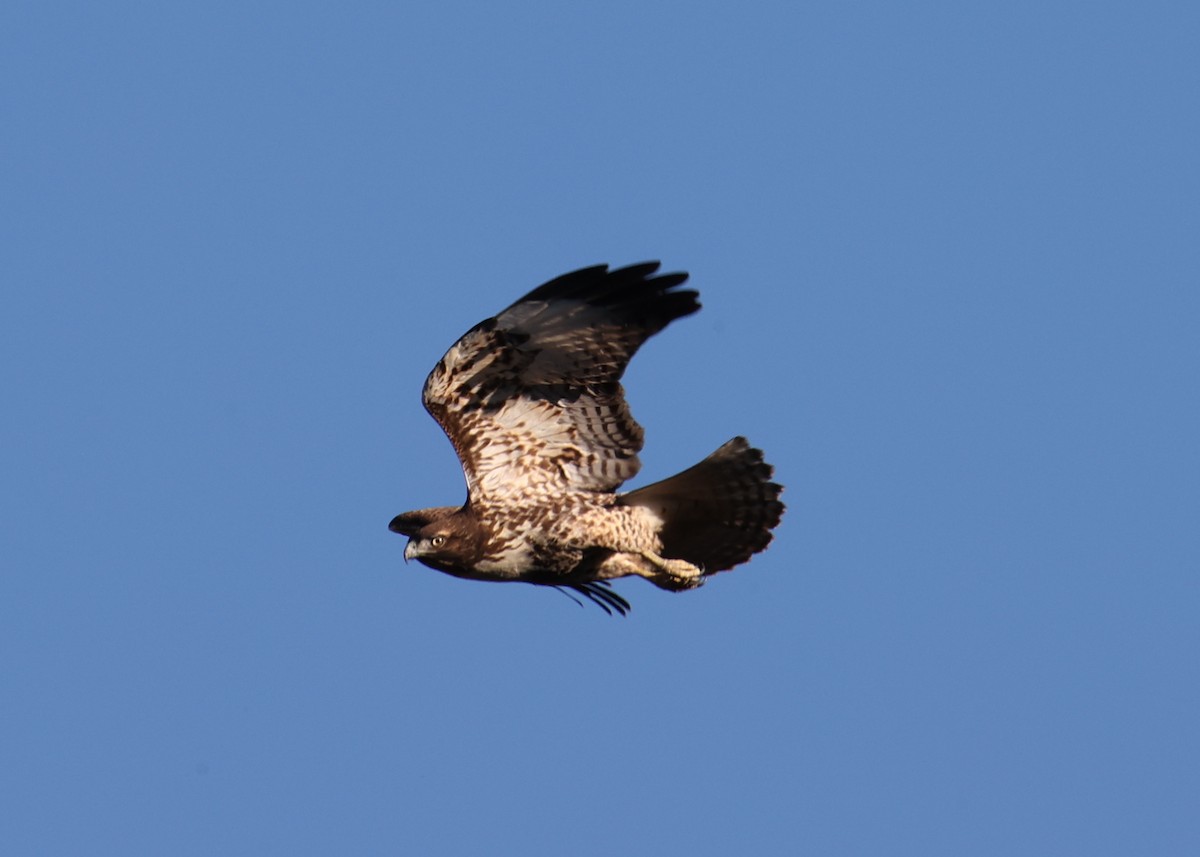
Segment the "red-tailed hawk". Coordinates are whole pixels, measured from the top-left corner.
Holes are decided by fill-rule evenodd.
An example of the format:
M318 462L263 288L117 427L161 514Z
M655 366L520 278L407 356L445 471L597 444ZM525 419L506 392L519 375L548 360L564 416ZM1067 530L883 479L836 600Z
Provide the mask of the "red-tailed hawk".
M523 582L574 590L610 612L626 613L630 604L608 586L611 579L634 574L675 592L700 586L707 576L743 563L767 546L785 508L762 453L737 436L692 468L668 479L621 495L615 490L638 472L644 431L632 417L619 382L631 358L649 337L700 308L697 291L675 289L687 280L686 272L654 276L660 263L648 262L610 271L606 265L576 270L541 285L496 316L473 327L447 352L425 380L423 404L447 434L462 464L469 492L464 506L428 508L400 514L388 528L410 538L403 555L437 570L466 579Z

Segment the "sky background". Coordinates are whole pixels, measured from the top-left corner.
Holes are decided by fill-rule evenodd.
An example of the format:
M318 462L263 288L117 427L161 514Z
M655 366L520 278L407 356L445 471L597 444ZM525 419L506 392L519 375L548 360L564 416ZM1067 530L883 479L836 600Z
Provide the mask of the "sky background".
M0 11L0 801L6 854L833 855L1200 854L1200 13L1193 3L529 3L15 3ZM693 593L669 594L636 579L616 584L635 609L622 620L536 587L465 582L401 560L405 541L385 529L394 513L463 499L462 472L418 397L426 372L461 333L546 279L584 265L648 260L689 272L706 308L648 343L624 379L647 440L638 486L684 469L738 433L764 448L786 490L787 514L769 551Z

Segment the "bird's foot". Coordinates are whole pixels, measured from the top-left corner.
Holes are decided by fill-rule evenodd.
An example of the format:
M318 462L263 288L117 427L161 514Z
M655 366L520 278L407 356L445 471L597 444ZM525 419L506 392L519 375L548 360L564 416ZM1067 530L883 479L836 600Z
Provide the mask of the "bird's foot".
M655 572L647 576L653 583L662 588L676 591L695 588L703 585L705 579L701 568L684 560L660 557L652 553L645 552L640 555L655 568Z

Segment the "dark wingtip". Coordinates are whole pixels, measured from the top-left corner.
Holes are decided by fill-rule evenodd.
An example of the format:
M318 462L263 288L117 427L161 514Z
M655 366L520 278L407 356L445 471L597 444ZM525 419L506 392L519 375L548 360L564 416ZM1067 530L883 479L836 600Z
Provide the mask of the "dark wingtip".
M518 302L556 297L608 301L616 299L628 299L631 290L642 291L648 284L658 297L669 296L678 300L690 298L691 308L679 314L689 314L699 309L696 291L670 292L676 287L687 281L689 275L685 272L656 273L661 266L661 261L653 260L611 269L608 264L593 265L563 274L546 282L527 294Z
M661 266L660 260L648 260L643 262L633 264L617 268L613 268L608 272L610 276L624 275L637 279L645 279L656 273ZM675 276L673 275L662 275L665 276ZM686 274L682 275L686 278Z
M392 532L410 537L412 537L429 521L418 518L412 513L404 513L393 518L388 525L388 529Z
M606 581L593 581L587 583L572 585L569 588L583 595L602 609L611 616L614 612L625 617L631 609L630 603L616 592L612 590Z

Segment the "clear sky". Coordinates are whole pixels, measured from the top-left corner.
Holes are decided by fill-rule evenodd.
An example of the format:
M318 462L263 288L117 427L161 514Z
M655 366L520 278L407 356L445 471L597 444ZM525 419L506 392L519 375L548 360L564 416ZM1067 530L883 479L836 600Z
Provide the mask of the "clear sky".
M0 394L0 838L6 854L833 855L1200 854L1200 13L1194 3L461 3L16 3L0 11ZM633 579L616 584L635 609L621 620L536 587L463 582L401 560L405 541L385 528L396 512L463 499L462 477L450 446L419 405L423 377L457 336L545 279L583 265L651 260L689 272L706 308L648 343L625 376L632 408L648 434L639 484L673 474L740 433L768 452L789 505L775 545L749 565L678 595Z

